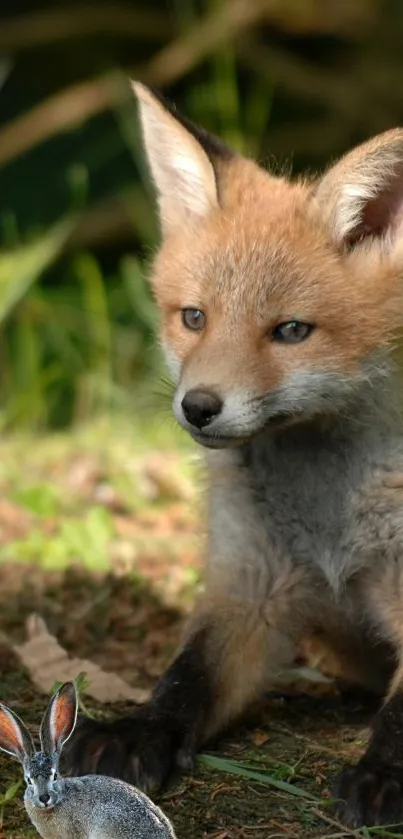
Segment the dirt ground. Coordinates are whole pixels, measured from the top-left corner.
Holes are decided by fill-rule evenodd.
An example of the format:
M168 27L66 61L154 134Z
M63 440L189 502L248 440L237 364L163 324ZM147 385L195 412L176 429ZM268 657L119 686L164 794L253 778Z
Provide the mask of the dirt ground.
M194 452L171 432L162 437L100 427L72 435L39 441L17 440L3 442L0 451L0 699L14 708L35 730L47 699L34 689L29 674L21 668L11 646L24 638L26 618L34 611L44 618L51 633L71 655L90 659L137 687L151 688L174 653L184 622L200 586L202 509L198 491L200 467L194 460ZM374 832L345 830L332 815L332 780L343 763L354 761L362 753L373 708L363 707L356 698L343 699L332 685L312 684L270 695L239 724L200 755L194 775L174 779L159 801L174 823L178 839L255 839L368 836ZM23 788L15 786L21 776L19 766L4 757L0 757L0 811L3 836L20 838L32 834L22 803ZM122 705L111 708L86 700L86 705L94 714L111 715L128 710ZM378 831L376 835L392 835L390 831Z

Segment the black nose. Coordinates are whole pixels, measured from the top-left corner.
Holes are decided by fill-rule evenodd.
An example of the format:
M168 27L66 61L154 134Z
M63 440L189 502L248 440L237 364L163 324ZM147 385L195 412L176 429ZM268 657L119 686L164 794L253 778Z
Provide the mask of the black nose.
M39 800L42 804L47 805L49 802L50 801L50 797L49 793L45 793L39 796Z
M220 398L215 394L207 390L197 389L193 389L186 393L181 403L183 412L186 419L190 424L200 429L207 425L222 411L223 404Z

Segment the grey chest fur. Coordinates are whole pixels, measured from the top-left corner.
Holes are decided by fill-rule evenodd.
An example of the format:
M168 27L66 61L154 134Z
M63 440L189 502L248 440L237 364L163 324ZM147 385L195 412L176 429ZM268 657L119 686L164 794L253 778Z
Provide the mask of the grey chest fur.
M403 439L389 427L366 427L345 423L330 429L323 429L312 426L290 428L279 433L267 433L238 449L221 453L221 468L215 469L217 475L223 476L217 483L213 480L211 519L214 532L223 532L223 520L231 528L231 516L237 523L238 540L242 538L239 522L243 520L245 532L261 552L266 552L268 562L272 555L286 557L294 562L318 566L332 586L336 587L360 564L361 536L359 531L366 494L376 476L403 457ZM366 515L371 516L371 494L369 490Z

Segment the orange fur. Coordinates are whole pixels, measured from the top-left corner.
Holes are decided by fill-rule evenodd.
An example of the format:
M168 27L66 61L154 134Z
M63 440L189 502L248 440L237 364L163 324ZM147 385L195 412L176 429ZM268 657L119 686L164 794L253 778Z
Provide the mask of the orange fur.
M222 192L222 207L203 220L196 238L192 229L176 231L165 240L154 265L152 283L161 313L162 336L181 362L192 367L192 377L202 381L208 369L214 368L215 383L221 383L230 377L232 386L245 386L266 392L280 383L288 373L305 364L322 365L324 361L332 369L346 371L375 349L392 341L403 320L403 286L392 261L369 244L350 254L338 252L322 222L320 208L313 202L311 185L274 178L249 161L236 158L228 164ZM277 323L295 318L317 324L315 334L297 350L268 342L267 335ZM179 310L187 306L202 308L207 317L207 328L200 333L188 331L182 326Z

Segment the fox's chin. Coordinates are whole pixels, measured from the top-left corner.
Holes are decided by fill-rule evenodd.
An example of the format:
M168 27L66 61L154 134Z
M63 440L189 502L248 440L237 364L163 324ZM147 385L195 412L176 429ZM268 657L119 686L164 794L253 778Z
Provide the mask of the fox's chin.
M205 448L212 449L220 449L231 448L239 446L246 442L250 438L246 436L237 437L213 435L203 434L204 433L189 432L196 443L197 443Z
M216 449L235 448L247 443L256 437L268 432L273 432L278 429L290 426L302 421L304 417L300 414L293 415L289 413L279 413L269 418L266 418L262 423L249 429L245 429L242 434L230 435L221 434L211 431L201 431L186 429L191 436L198 444L210 449Z

